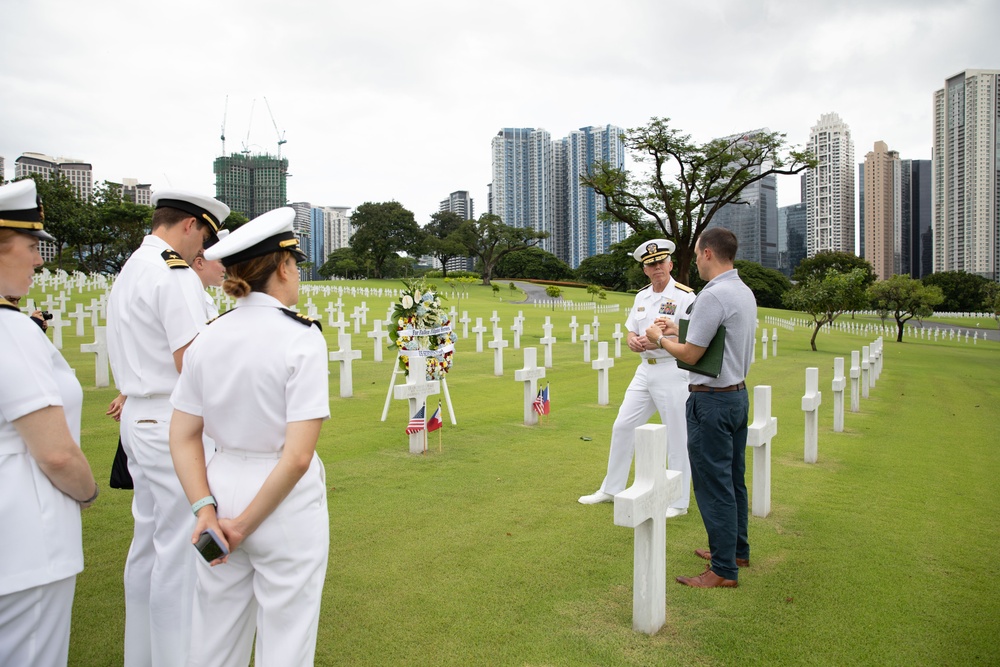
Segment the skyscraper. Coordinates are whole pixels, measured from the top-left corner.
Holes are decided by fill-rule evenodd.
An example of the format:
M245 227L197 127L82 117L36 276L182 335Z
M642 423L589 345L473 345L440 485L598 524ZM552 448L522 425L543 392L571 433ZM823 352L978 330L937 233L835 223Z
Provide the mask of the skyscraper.
M306 255L311 260L314 255L312 233L311 234L312 220L312 207L310 203L306 202L294 202L288 205L295 211L295 216L293 220L293 232L298 240L301 248ZM311 271L300 268L300 274L302 279L311 279Z
M934 271L966 271L994 280L1000 279L1000 194L998 128L1000 70L969 69L947 79L944 87L934 93L932 230Z
M806 250L807 212L805 203L798 203L778 208L778 241L779 271L790 277L802 260L806 258Z
M715 213L709 227L723 227L733 232L740 241L736 259L751 261L772 269L779 269L778 252L778 214L776 184L776 177L772 174L750 184L741 191L739 201L724 206ZM747 141L757 133L768 132L767 128L722 138L726 141ZM760 165L751 168L753 174L760 174Z
M451 212L460 216L464 220L474 220L474 202L468 191L454 191L447 198L441 201L439 207L440 212ZM475 259L471 257L452 257L446 264L445 268L449 271L470 271L474 270ZM431 258L431 266L438 268L439 263L436 258Z
M597 218L603 210L603 202L591 189L580 186L578 177L587 171L594 162L603 160L618 168L624 163L624 146L620 139L621 129L611 125L580 128L561 140L552 141L548 131L531 128L504 128L492 139L493 181L490 186L490 212L499 216L505 224L547 232L551 235L539 245L575 268L585 258L608 251L609 246L627 236L627 229L620 223L607 224Z
M586 127L570 132L565 139L565 165L558 170L565 175L559 180L565 189L565 232L559 231L559 236L565 236L566 256L561 258L573 268L577 268L582 260L589 257L609 252L611 245L627 237L627 228L622 222L606 223L598 218L605 209L603 199L591 188L580 185L579 177L589 172L594 162L607 162L613 169L624 166L624 145L620 138L624 130L612 125Z
M875 141L873 150L866 154L863 171L864 175L863 205L864 257L872 266L877 279L884 280L903 272L902 174L902 165L898 152L889 150L885 141Z
M228 156L219 156L214 162L216 198L228 205L231 210L241 213L251 219L271 210L287 204L287 180L288 160L265 154L252 155L235 153Z
M830 251L855 253L855 203L854 148L849 127L836 113L822 114L817 124L811 128L808 147L818 160L817 167L806 171L806 195L804 201L807 208L807 254L809 258L819 252Z
M902 160L903 272L908 271L911 277L919 279L933 272L932 189L931 174L932 160Z

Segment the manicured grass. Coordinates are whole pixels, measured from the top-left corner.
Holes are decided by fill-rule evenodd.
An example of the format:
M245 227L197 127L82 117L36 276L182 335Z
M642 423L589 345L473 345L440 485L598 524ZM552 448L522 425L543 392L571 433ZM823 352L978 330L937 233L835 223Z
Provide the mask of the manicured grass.
M779 330L779 354L762 361L759 346L748 384L771 384L779 432L773 444L772 515L751 519L752 566L741 573L739 590L695 590L673 584L673 576L699 573L704 565L692 552L707 543L694 501L689 515L667 523L667 625L653 638L631 631L632 531L612 525L612 505L580 506L576 497L594 491L604 475L612 420L635 367L634 357L622 357L611 372L611 406L597 406L597 375L582 359L582 343L569 344L569 313L508 303L505 284L500 303L487 288L473 287L459 308L485 320L497 309L508 340L511 320L522 309L526 319L522 346L537 346L546 314L555 324L554 368L549 370L553 413L537 427L522 427L522 388L512 375L522 364L521 351L505 350L505 376L493 377L493 350L475 354L474 338L461 339L448 383L459 423L442 429L442 453L434 432L425 456L407 454L405 402L393 400L387 423L379 420L395 357L373 363L370 339L354 336L365 357L354 365L354 397L340 400L337 364L331 364L332 419L324 427L319 448L330 488L331 546L317 654L319 665L709 665L996 664L1000 587L991 561L998 539L1000 451L996 446L999 345L885 340L885 370L858 414L847 412L845 433L832 433L832 360L870 342L864 336L820 333L817 352L809 351L809 329ZM98 505L84 513L86 568L78 579L70 663L74 665L121 665L124 616L120 575L131 536L130 493L105 488L118 427L102 414L115 391L93 389L93 355L78 353L80 341L67 329L64 353L85 386L83 446L103 486ZM800 406L806 366L819 366L822 395L818 464L803 464L803 419ZM622 303L622 312L601 314L601 339L607 341L632 297L610 293L607 303ZM383 315L389 299L366 298L372 314ZM585 290L567 290L568 297L589 303ZM593 322L593 311L576 311L578 322ZM344 295L347 312L362 300Z

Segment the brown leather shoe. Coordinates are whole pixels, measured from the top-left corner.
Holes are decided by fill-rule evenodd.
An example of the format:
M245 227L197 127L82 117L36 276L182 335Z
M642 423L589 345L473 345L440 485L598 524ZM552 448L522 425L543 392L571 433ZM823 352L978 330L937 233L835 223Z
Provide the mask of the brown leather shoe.
M689 586L699 588L730 587L734 588L738 587L738 581L726 579L715 573L710 568L700 575L695 577L688 577L680 576L676 577L676 582Z
M707 549L695 549L695 554L699 557L705 560L711 561L711 552ZM750 563L749 559L736 558L736 563L738 567L749 567Z

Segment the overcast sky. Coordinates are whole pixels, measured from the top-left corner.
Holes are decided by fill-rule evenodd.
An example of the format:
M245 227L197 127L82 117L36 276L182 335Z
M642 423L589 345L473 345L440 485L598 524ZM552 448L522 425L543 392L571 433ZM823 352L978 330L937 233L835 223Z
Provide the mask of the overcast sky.
M276 151L279 131L287 141L281 152L290 160L288 200L355 207L365 201L400 201L423 225L450 191L470 190L478 215L486 211L491 139L503 127L543 127L557 140L578 127L610 124L635 128L660 115L699 141L765 126L785 133L792 145L803 145L821 113L836 112L851 126L857 162L881 139L904 158L927 159L931 156L932 95L948 77L969 68L1000 69L1000 3L995 0L740 0L496 1L377 0L369 2L227 0L122 2L110 0L5 0L0 11L0 149L8 179L21 152L37 152L91 162L96 180L135 178L156 188L172 186L214 194L213 160L222 152L220 137L227 97L226 150ZM799 202L797 177L779 180L779 204ZM278 131L268 116L267 97Z

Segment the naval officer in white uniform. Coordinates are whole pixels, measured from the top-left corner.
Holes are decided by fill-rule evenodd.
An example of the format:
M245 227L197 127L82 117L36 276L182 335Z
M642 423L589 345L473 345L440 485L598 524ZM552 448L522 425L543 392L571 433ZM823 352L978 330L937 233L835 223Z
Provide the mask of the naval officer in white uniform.
M71 368L42 331L15 306L0 297L0 544L0 666L54 667L67 664L72 610L76 575L84 569L80 509L94 503L99 492L88 463L79 446L83 392ZM43 214L33 180L27 179L0 187L0 294L22 297L28 293L35 269L42 265L39 242L55 240L43 230Z
M158 190L152 197L154 212L151 231L123 267L111 291L108 308L108 334L109 356L117 387L126 398L120 417L122 442L134 484L133 506L134 532L125 567L125 666L134 667L184 665L187 657L194 579L194 555L186 538L194 522L171 461L169 449L169 422L172 411L169 400L182 366L184 352L206 323L203 287L189 264L206 243L214 239L229 213L228 206L212 198L184 191Z
M328 351L319 323L289 310L298 300L299 277L297 262L306 260L291 229L295 211L285 206L254 219L205 252L206 260L222 259L228 273L222 289L237 299L235 307L211 323L192 344L172 398L171 449L175 467L197 520L194 531L187 530L188 543L195 543L206 528L214 531L229 550L228 556L213 560L211 567L199 556L189 665L212 667L247 666L253 649L257 667L312 666L329 548L329 524L324 467L315 452L322 422L329 417ZM216 452L206 470L202 446L203 432L216 442Z
M668 438L667 469L681 471L684 494L667 509L667 518L686 514L689 506L690 490L690 466L688 457L685 409L687 398L688 372L678 368L674 357L650 344L645 335L646 330L657 318L688 319L688 310L696 298L692 289L675 281L670 274L673 266L670 255L675 249L674 243L665 239L654 239L641 244L632 255L642 264L644 273L652 283L638 292L626 322L628 348L642 358L633 379L627 389L612 431L607 474L600 487L595 493L579 498L581 504L591 504L609 502L626 487L634 452L634 433L636 428L646 423L655 412L659 412L661 421L667 428Z

